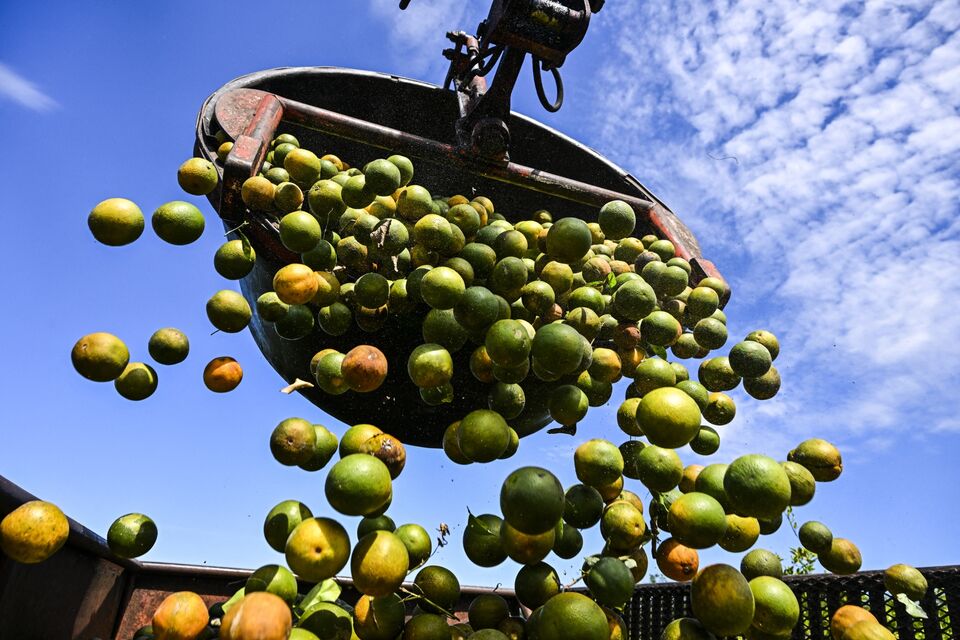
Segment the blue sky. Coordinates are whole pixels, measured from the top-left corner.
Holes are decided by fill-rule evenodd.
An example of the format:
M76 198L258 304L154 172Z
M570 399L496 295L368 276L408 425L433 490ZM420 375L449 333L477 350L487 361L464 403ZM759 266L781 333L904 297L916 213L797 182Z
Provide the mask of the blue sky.
M729 307L731 336L766 327L781 337L784 390L774 401L758 404L737 391L738 417L721 431L724 446L709 460L682 449L684 463L726 461L751 450L781 458L801 439L824 436L842 448L846 468L840 480L823 486L797 518L821 520L862 547L865 569L903 562L919 566L960 563L956 537L959 468L960 286L954 274L960 266L960 6L951 2L747 2L608 3L563 69L568 100L557 115L540 109L526 71L514 95L514 107L590 145L636 175L687 222L735 290ZM201 241L186 247L166 246L148 230L135 245L115 249L96 244L86 229L86 214L107 197L131 197L148 214L163 201L188 198L176 187L175 168L191 154L195 116L205 96L237 75L277 66L328 65L380 71L437 82L443 79L444 31L475 28L489 3L417 0L402 14L393 1L290 2L280 11L259 3L0 3L0 120L8 152L1 201L10 270L0 331L7 338L0 366L0 473L102 534L115 517L134 510L151 514L162 533L148 560L250 567L281 560L261 539L262 517L277 501L296 497L326 516L322 472L313 475L274 463L266 443L274 424L289 416L307 417L341 433L345 427L300 398L277 393L283 381L265 364L248 333L211 335L202 305L226 283L211 268L222 229L205 199L195 198L209 221ZM548 464L566 485L573 484L573 439L541 433L524 440L515 459L456 468L439 451L409 448L407 469L395 485L394 520L452 528L451 543L433 559L455 570L464 584L512 584L517 564L482 570L467 563L458 544L467 513L497 512L500 481L522 464ZM160 370L160 389L147 402L132 403L74 373L68 358L74 340L91 331L110 331L125 339L135 360L147 360L146 341L155 328L173 325L189 333L193 349L185 364ZM199 376L207 359L228 353L244 365L245 380L235 393L214 396L203 387ZM613 421L616 404L591 411L580 435L625 440ZM759 544L783 554L797 542L785 528ZM706 552L701 561L740 562L723 552ZM548 559L569 577L580 564ZM586 536L588 549L600 547L595 529Z

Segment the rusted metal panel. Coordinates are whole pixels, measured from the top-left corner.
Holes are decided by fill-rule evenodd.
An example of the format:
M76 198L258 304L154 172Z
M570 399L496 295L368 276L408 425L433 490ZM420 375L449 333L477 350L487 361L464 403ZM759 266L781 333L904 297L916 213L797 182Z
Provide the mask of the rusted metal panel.
M39 564L20 564L0 554L0 640L44 640L110 638L123 603L123 597L131 571L136 569L137 563L115 557L110 552L104 540L85 527L70 518L70 531L67 543L49 559ZM38 499L0 475L0 519L23 503Z
M150 623L154 612L168 595L181 591L191 591L201 596L208 608L216 603L224 601L244 585L250 571L200 567L190 565L143 563L140 570L132 577L132 587L117 628L116 640L129 640L136 630Z

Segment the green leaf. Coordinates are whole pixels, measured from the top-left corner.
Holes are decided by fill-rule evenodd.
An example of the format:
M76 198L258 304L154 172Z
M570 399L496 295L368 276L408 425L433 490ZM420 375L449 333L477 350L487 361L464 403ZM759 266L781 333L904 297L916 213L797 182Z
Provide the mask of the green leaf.
M240 588L235 594L222 605L222 609L224 613L227 613L230 609L244 597L245 593L245 588Z
M623 560L623 561L626 567L631 570L636 569L638 565L637 564L636 560L632 558L627 558L629 559Z
M612 272L607 274L605 282L605 286L609 289L612 289L616 284L616 276Z
M655 499L659 506L665 511L669 510L667 502L667 497L662 493L654 493Z
M302 601L298 605L301 610L306 611L322 602L335 602L341 594L341 587L331 578L323 581L315 585L304 597Z
M903 604L907 613L913 617L925 619L929 617L917 601L911 600L905 593L897 594L896 599Z
M243 254L245 258L250 258L252 250L251 244L247 236L243 232L238 229L237 233L240 237L242 245Z
M602 557L598 555L593 555L585 558L584 564L588 569L593 567Z
M488 535L500 538L499 534L492 531L480 520L472 514L468 507L468 523L467 528L477 528L479 529Z

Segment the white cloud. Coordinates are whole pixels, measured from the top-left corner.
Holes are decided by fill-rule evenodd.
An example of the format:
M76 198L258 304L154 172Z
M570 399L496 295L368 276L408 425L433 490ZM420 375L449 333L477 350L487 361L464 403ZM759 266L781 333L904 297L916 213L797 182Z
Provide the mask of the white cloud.
M0 97L4 97L35 111L46 111L56 107L57 103L50 97L38 89L33 83L19 75L7 65L0 63Z
M441 52L452 44L446 39L446 32L462 30L472 32L485 14L478 10L483 3L478 0L413 0L405 11L399 11L399 0L371 0L371 11L374 17L380 20L393 49L404 72L422 76L427 75L435 83L443 79L434 77L444 72L448 65Z
M778 400L789 411L753 411L755 419L730 425L737 432L761 434L771 420L795 435L824 431L839 439L871 434L877 446L925 432L954 431L960 406L954 389L960 380L960 277L960 96L960 9L950 0L919 0L915 3L760 0L607 4L588 36L617 44L598 78L598 96L622 85L635 88L600 115L591 145L607 151L667 201L694 230L722 271L727 264L733 285L732 336L754 329L736 321L746 313L780 335L785 345L778 363L785 386Z

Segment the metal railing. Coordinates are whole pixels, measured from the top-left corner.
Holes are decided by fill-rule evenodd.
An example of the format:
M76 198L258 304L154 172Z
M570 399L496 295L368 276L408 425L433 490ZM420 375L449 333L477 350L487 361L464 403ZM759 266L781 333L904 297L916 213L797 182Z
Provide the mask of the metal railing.
M868 571L846 576L823 574L784 577L784 581L792 588L800 604L800 620L792 636L796 640L830 640L830 617L835 610L845 604L859 605L868 609L901 640L952 640L960 637L956 629L956 616L960 615L960 566L920 568L928 583L928 592L919 604L928 615L927 619L915 618L908 614L903 604L886 592L882 571ZM657 640L665 627L674 619L691 616L689 584L679 583L641 585L624 611L630 640Z

